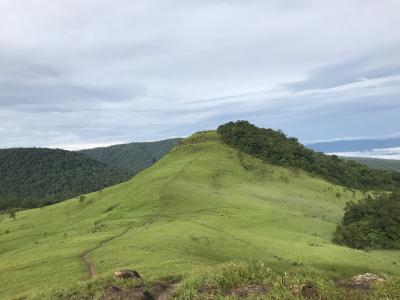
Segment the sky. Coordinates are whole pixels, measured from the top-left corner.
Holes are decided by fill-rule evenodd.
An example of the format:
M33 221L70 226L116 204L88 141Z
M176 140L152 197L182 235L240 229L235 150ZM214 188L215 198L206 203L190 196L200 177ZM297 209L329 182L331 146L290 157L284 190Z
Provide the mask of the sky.
M280 129L304 142L347 138L400 136L400 0L275 1L259 0L149 0L143 1L121 0L0 0L0 148L15 147L54 147L76 149L134 141L148 141L188 135L198 130L213 129L227 121L245 119L259 126Z

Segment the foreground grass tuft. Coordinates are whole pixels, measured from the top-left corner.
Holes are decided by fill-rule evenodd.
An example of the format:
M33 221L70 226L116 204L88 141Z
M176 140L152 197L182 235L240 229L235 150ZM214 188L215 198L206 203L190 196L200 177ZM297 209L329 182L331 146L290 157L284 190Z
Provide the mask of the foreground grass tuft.
M266 267L260 262L255 264L237 263L224 263L217 267L205 270L192 275L182 282L178 287L173 295L173 299L187 300L194 299L312 299L346 299L350 300L367 299L371 300L386 299L399 299L400 295L400 279L390 279L385 282L374 284L370 290L361 289L338 286L334 280L325 276L320 273L306 269L302 269L295 272L283 273L277 273Z
M94 280L83 282L71 287L59 288L55 289L49 293L39 293L33 296L33 299L38 300L42 299L45 300L54 300L58 299L63 300L80 300L99 299L104 293L107 288L111 286L116 286L122 289L127 289L140 286L145 284L143 280L141 279L128 280L120 279L110 275L110 276L101 277Z

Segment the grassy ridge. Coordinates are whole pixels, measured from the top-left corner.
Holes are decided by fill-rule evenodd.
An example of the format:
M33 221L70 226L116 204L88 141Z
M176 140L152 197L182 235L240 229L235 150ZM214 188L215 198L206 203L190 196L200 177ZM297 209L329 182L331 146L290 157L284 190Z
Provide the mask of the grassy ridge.
M378 251L364 252L334 245L331 240L336 225L343 215L343 208L347 200L362 198L361 194L308 175L303 172L270 165L234 150L221 142L215 131L195 135L186 140L153 166L129 181L88 195L83 203L74 199L41 209L28 210L18 213L15 222L6 216L0 216L0 282L8 282L0 287L0 299L6 299L18 296L30 296L57 287L73 285L88 278L88 270L82 258L86 252L98 276L109 274L115 269L126 268L136 269L146 278L155 278L170 275L184 275L199 267L210 266L232 260L249 261L260 260L274 270L290 270L304 267L321 270L328 276L344 276L369 271L399 276L400 253L396 251Z

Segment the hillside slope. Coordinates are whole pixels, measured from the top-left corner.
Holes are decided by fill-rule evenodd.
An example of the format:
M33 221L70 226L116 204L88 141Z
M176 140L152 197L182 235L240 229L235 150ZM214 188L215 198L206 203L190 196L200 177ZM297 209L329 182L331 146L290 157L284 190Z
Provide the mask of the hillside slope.
M128 171L114 169L87 157L79 153L57 149L35 148L0 149L0 210L12 207L37 207L41 205L53 203L119 183L128 179L132 176Z
M80 153L107 165L114 168L122 169L126 169L130 171L134 174L136 174L149 167L165 155L174 147L182 141L181 137L180 138L169 139L153 142L136 142L127 144L115 145L107 147L102 147L80 151Z
M18 213L15 221L4 215L0 217L0 282L5 283L0 286L0 299L22 296L31 297L37 293L57 287L73 285L91 277L104 275L121 268L135 269L146 278L154 278L166 275L186 274L194 269L233 260L248 261L260 260L275 270L289 270L301 266L322 271L333 276L353 275L365 272L380 272L390 275L400 275L400 251L360 251L332 244L331 239L337 223L342 218L345 201L362 198L362 194L327 182L302 172L270 165L235 150L222 143L215 131L195 135L185 140L158 162L129 181L88 195L82 204L77 198L41 209L28 210Z

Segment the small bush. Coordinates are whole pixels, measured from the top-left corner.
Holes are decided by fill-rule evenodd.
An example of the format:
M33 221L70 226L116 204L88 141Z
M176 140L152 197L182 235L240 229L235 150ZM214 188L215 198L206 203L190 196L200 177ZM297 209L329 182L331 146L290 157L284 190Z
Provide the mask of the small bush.
M86 196L80 196L79 199L80 204L83 204L86 198L84 197Z
M398 193L385 193L379 194L374 197L369 196L356 203L352 202L348 202L345 208L345 213L341 222L337 227L333 240L334 242L358 249L374 249L378 248L389 249L400 249L400 194Z

